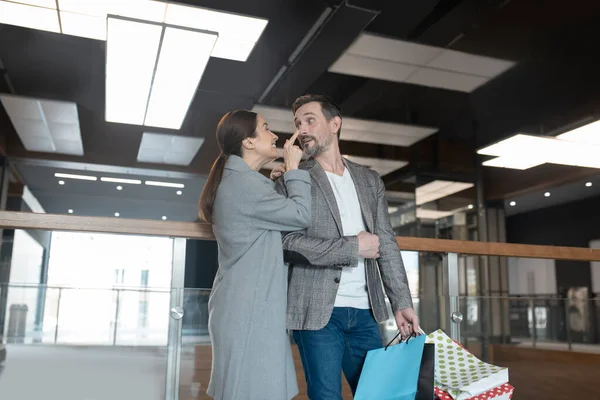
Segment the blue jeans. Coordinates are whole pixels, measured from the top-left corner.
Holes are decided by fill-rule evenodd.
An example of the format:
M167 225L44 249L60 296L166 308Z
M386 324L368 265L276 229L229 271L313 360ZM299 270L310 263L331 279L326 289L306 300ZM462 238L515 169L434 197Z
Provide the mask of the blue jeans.
M301 357L307 385L308 398L312 400L342 400L342 389L341 372L342 370L354 395L366 355L369 350L383 347L381 334L378 326L370 310L341 307L335 307L328 323L324 328L314 331L309 330L293 331L293 337L298 347Z

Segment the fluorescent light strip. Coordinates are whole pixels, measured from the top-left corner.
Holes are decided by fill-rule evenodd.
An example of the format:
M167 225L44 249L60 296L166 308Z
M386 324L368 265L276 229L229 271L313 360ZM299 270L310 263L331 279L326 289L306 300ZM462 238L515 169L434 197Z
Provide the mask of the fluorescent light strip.
M139 125L143 125L158 51L162 33L163 26L131 21L108 17L107 22L106 89L106 121Z
M208 62L217 37L215 34L167 27L164 33L148 106L144 125L173 129L180 129Z
M153 181L145 181L145 184L151 186L165 187L176 188L184 188L185 186L184 184L176 183L165 182Z
M59 178L70 179L84 180L91 181L97 181L97 177L93 176L83 175L74 174L60 173L54 173L55 177Z
M101 177L100 181L107 182L119 183L132 184L141 184L141 180L129 179L116 178L106 177Z

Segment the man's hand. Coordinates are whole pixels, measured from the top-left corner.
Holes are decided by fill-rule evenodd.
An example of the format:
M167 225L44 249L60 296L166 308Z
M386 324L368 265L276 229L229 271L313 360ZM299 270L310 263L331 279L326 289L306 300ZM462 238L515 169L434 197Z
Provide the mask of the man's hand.
M407 338L413 334L419 335L419 319L415 312L412 308L407 308L399 310L395 313L395 318L397 325L399 331L400 331L403 338Z
M271 171L270 178L271 180L275 180L283 175L286 171L286 169L285 164L279 164Z
M364 231L362 231L357 235L359 246L359 256L368 259L374 259L379 258L379 237Z

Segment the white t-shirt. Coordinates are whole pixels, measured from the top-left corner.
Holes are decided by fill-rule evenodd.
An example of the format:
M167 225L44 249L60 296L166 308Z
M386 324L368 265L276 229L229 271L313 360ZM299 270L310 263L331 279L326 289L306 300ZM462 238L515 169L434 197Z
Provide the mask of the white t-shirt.
M351 176L346 167L342 176L325 171L332 188L340 214L343 231L343 236L352 236L356 235L360 232L366 230L355 186ZM337 307L350 307L362 309L369 309L370 307L368 295L366 287L365 268L364 258L359 257L358 267L343 267L342 273L334 306Z

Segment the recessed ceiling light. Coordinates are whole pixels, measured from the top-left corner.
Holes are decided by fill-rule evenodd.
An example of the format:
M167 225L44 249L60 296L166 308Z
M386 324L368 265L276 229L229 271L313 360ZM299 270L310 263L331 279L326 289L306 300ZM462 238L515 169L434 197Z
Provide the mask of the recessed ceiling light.
M514 207L515 205L516 207L516 202L515 201L511 201L510 204L510 206Z
M119 185L119 186L116 187L116 189L120 191L121 189L122 191L123 187Z
M119 217L120 215L121 214L117 212L113 215L115 215L115 217Z
M468 207L468 209L472 209L475 207L471 204L469 204Z
M141 184L141 180L131 179L114 178L108 177L100 177L101 181L106 182L118 183L135 184Z
M59 182L59 185L63 185L66 183L62 180L59 180L58 184Z
M166 216L162 216L162 220L167 220L167 217Z
M60 178L73 179L84 180L93 181L97 181L97 177L93 176L85 175L70 174L62 173L54 173L55 177Z
M184 188L185 186L184 184L176 183L165 182L153 181L145 181L146 186L147 185L154 186L166 187L179 188Z
M551 195L551 193L549 192L545 192L544 196L546 197L550 197Z
M584 185L587 187L592 187L593 186L592 182L588 182Z
M73 212L73 209L69 209L68 212L70 214L74 213Z
M180 190L179 190L175 193L178 195L182 195L182 191Z

